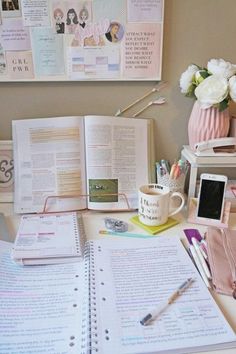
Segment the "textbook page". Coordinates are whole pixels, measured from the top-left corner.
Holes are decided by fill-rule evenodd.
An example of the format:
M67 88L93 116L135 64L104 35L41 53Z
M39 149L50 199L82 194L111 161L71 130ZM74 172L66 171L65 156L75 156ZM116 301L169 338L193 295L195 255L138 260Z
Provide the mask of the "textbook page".
M96 303L91 314L96 313L97 323L97 332L92 339L95 349L104 354L169 353L187 353L205 351L217 348L236 347L236 336L213 299L181 243L179 239L172 236L147 240L121 240L99 240L91 242L92 246L91 256L95 265L91 269L91 284L96 290ZM143 326L140 322L148 313L167 300L181 284L189 278L193 277L194 281L190 287L170 305L166 309L161 315L148 325ZM95 346L96 338L96 334L99 342Z
M83 117L55 117L53 118L48 118L17 120L13 121L12 127L13 131L15 181L14 202L15 212L19 213L42 212L46 197L54 195L64 196L86 194L85 166ZM63 199L53 198L48 205L50 206L50 211L82 209L86 207L86 198L67 198Z
M131 208L138 208L138 189L141 185L150 182L148 128L149 120L143 119L96 116L85 116L85 123L86 158L87 176L87 189L90 195L88 205L89 209L105 209L110 210L127 208L127 204L123 195L118 195L118 193L124 194L127 198ZM93 194L97 196L90 196Z
M35 266L23 267L15 264L10 258L10 252L12 245L4 241L0 241L0 272L1 276L0 287L0 354L10 353L15 354L25 353L76 354L81 353L81 342L82 314L85 309L83 305L83 298L87 298L87 294L82 293L86 290L84 271L84 262L70 264L43 266Z

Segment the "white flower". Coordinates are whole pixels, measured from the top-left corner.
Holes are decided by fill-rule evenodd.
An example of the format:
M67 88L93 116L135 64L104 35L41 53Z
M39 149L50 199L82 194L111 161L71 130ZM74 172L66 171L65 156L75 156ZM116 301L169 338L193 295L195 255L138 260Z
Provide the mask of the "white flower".
M195 94L198 100L202 107L203 108L208 108L215 104L222 102L227 96L228 94L228 83L227 79L222 76L218 75L211 75L199 84L195 90Z
M193 64L191 65L189 65L189 66L185 72L183 72L180 78L180 85L181 91L182 93L187 94L189 89L191 85L196 72L200 69L195 65Z
M232 76L229 80L229 93L232 99L232 100L236 102L236 75Z
M208 71L212 74L221 75L226 78L228 78L235 74L236 72L236 65L229 63L231 62L226 62L225 60L221 59L212 59L208 62L207 67Z

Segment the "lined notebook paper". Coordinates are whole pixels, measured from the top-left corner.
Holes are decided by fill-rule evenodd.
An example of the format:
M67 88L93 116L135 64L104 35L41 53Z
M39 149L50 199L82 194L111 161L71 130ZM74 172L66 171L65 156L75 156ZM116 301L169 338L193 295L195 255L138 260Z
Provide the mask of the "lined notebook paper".
M10 246L6 242L0 241L0 273L4 275L1 279L0 286L1 299L0 304L0 354L21 352L35 354L39 352L75 354L99 353L103 354L168 353L188 353L236 347L236 336L213 299L179 240L173 236L154 239L130 240L111 240L105 239L87 242L84 261L72 264L21 267L10 259ZM152 309L165 300L189 277L195 278L193 284L150 325L142 326L139 321Z
M83 346L81 333L82 329L82 318L86 316L86 304L82 300L88 298L87 289L87 277L85 269L85 262L79 262L68 264L63 264L39 266L32 266L22 267L11 260L10 255L12 244L0 240L0 272L1 276L0 287L0 354L12 353L33 354L43 353L56 354L61 353L76 354L81 353L81 347Z
M92 345L98 353L128 354L141 353L188 353L225 347L236 346L236 338L235 334L223 316L178 238L172 236L155 239L137 240L121 240L95 241L90 243L91 268L90 273L90 285L94 290L94 304L91 309L92 328L93 324L93 318L97 318L94 326L98 329L92 331ZM191 277L195 280L191 287L168 308L152 325L142 326L139 321L151 310L167 299L186 279Z

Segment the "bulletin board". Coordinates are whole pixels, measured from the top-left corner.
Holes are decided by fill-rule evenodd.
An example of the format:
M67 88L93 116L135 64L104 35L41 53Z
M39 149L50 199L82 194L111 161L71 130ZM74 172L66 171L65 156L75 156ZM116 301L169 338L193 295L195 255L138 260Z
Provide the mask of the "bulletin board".
M67 81L110 80L114 81L127 80L161 80L163 31L164 7L164 0L13 0L1 0L0 23L0 81Z

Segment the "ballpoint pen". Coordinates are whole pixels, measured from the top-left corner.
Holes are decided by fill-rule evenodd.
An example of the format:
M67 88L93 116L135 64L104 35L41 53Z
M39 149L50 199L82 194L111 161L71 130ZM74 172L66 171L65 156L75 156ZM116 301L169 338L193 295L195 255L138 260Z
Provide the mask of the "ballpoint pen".
M196 251L193 245L191 245L190 244L189 249L191 253L197 268L203 280L207 287L211 289L211 286L206 275L206 274L200 261Z
M202 254L205 260L209 259L208 258L205 248L205 247L201 241L200 243L198 243L200 251Z
M200 247L197 240L193 237L192 239L192 243L195 249L200 262L207 277L207 278L211 280L211 275L209 269L205 260L201 252Z
M170 305L187 289L191 284L194 281L193 278L188 278L185 282L181 284L177 290L171 295L167 301L167 302L162 303L161 305L154 309L149 313L145 316L144 316L140 322L143 325L147 325L150 321L155 319L156 318L167 309L169 305Z

